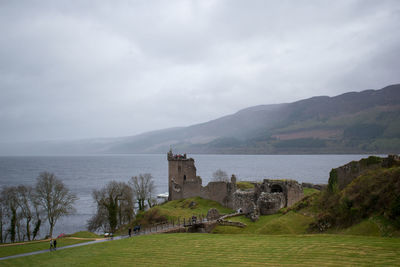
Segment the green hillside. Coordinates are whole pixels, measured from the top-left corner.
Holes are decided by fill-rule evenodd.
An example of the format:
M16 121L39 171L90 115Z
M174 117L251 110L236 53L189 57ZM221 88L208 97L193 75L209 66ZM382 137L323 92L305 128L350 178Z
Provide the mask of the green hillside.
M202 215L206 216L209 209L214 208L218 210L220 214L228 214L233 212L232 210L224 207L217 202L210 200L205 199L198 197L183 199L179 200L169 201L165 203L154 207L145 212L138 215L135 222L132 224L140 224L144 226L150 224L173 220L175 221L179 219L182 220L185 218L187 219L195 215Z
M172 131L167 134L143 135L139 144L143 145L143 141L149 144L161 142L168 143L168 139L174 140L174 151L186 153L213 153L236 154L266 154L299 153L303 154L324 153L378 153L387 154L400 152L400 84L389 86L379 90L368 90L360 92L353 92L331 97L323 96L311 98L287 104L269 105L264 105L247 108L236 113L208 122ZM130 149L134 149L136 141L132 139L129 143ZM198 136L199 142L194 142L194 136ZM167 146L164 151L168 150Z
M324 191L318 200L309 204L314 206L319 209L316 222L310 227L316 231L321 231L321 229L338 228L346 228L352 226L372 217L378 216L383 218L387 223L391 224L393 229L400 229L400 167L395 166L390 168L374 168L357 177L348 185L342 190L337 189L337 182L335 178L335 172L331 172L331 177L328 186L328 190Z

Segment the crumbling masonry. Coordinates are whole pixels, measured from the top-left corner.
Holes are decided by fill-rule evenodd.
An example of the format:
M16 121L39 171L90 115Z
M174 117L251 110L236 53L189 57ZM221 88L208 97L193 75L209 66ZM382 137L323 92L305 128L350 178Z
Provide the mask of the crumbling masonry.
M169 169L169 200L175 200L199 196L200 197L218 202L224 206L235 210L239 210L246 214L251 214L252 217L276 213L280 208L289 207L304 197L302 187L298 182L290 180L270 180L266 179L261 183L254 183L255 186L253 190L245 191L237 190L236 179L233 175L230 182L211 182L205 187L202 186L202 179L196 175L196 169L193 158L187 158L187 154L181 155L174 155L170 150L167 156Z

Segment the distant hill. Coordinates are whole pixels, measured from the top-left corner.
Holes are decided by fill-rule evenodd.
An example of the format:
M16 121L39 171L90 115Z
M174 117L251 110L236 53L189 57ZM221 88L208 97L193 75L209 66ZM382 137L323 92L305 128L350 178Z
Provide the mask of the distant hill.
M207 122L186 127L173 128L145 133L137 136L105 139L82 140L74 142L46 142L39 144L26 144L10 147L4 151L21 151L27 150L49 153L165 153L171 146L176 152L197 153L244 154L280 154L351 153L400 153L400 84L395 84L382 89L347 93L333 97L319 96L291 103L270 105L261 105L241 110L234 114L226 116Z
M157 132L153 132L125 139L120 143L110 147L108 152L120 152L127 153L136 152L143 153L166 152L171 145L176 151L191 153L214 153L263 154L286 153L400 153L400 85L392 85L379 90L368 90L360 92L352 92L333 97L321 96L286 104L266 105L251 107L221 118L200 124Z

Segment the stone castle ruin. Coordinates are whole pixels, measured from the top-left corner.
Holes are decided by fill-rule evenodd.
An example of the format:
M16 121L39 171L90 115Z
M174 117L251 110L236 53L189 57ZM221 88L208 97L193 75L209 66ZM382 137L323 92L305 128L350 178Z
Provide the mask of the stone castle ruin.
M353 161L337 168L332 169L329 180L329 184L337 183L339 190L342 190L356 178L361 175L367 172L375 169L384 168L390 168L394 166L400 166L400 157L397 155L388 155L388 157L384 158L373 156L359 160L360 161Z
M168 165L168 175L169 195L168 200L176 200L198 196L207 199L213 200L224 206L235 210L239 210L245 214L249 214L251 217L256 219L260 215L266 215L276 213L280 208L289 207L304 197L302 187L297 181L289 180L272 180L266 179L261 183L254 183L254 189L243 191L238 189L235 176L233 174L230 182L221 181L215 182L211 182L206 186L202 186L202 179L196 173L196 169L193 158L187 158L187 154L181 155L174 155L171 150L167 153Z

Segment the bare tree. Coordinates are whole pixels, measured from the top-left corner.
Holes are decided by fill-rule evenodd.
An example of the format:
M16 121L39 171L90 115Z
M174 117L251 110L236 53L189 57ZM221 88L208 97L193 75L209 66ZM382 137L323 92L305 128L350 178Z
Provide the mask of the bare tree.
M41 212L38 200L36 197L36 195L33 195L33 200L32 198L34 209L34 218L35 223L34 224L34 228L32 234L32 240L36 240L35 239L39 233L41 225L42 222L41 217L42 212Z
M88 229L91 231L95 231L101 228L104 230L107 229L114 233L117 227L125 223L129 223L133 218L134 213L133 194L132 188L127 184L123 182L110 181L105 187L100 190L94 190L92 195L97 205L97 212L88 222Z
M7 235L3 234L4 228L4 227L6 224L5 220L6 218L6 208L4 199L2 194L0 194L0 243L4 243L6 241L4 237Z
M20 213L21 219L25 219L25 228L26 226L25 232L29 242L33 233L33 239L35 238L39 230L41 222L39 213L39 209L38 204L36 200L33 188L30 186L19 185L16 190L17 192L17 202L20 209ZM32 233L31 227L31 223L34 223L34 229Z
M139 176L135 176L131 178L130 183L133 189L139 208L140 211L144 211L146 206L145 202L147 201L148 206L151 207L154 205L154 196L155 188L153 178L151 174L150 173L146 173L144 174L139 174Z
M11 187L5 187L3 188L1 193L5 209L4 212L5 210L6 217L10 218L10 223L9 227L8 232L10 235L10 239L11 243L16 241L17 232L17 228L19 217L17 213L18 208L17 193L17 188L14 186Z
M36 188L36 195L38 203L43 207L47 217L50 227L49 236L52 237L54 227L57 221L60 217L68 215L75 212L73 205L77 198L75 194L71 193L61 180L60 180L52 173L44 172L39 175L37 179Z
M97 208L97 212L87 221L87 227L89 231L94 232L95 232L100 229L105 232L110 230L110 226L108 212L107 208L103 205L98 204Z
M213 181L218 181L229 182L229 178L226 172L220 169L216 170L213 174Z

